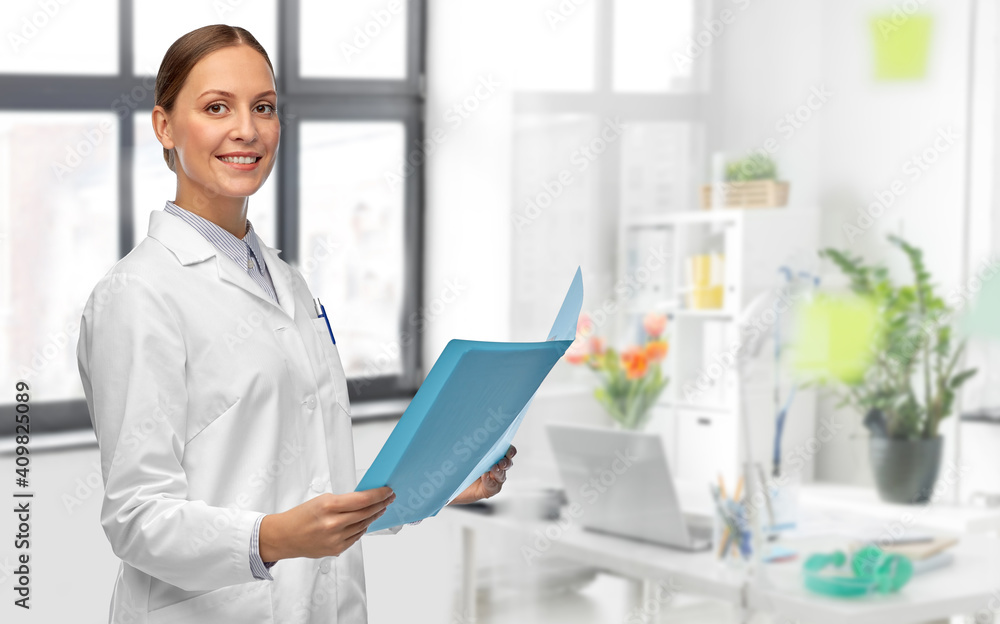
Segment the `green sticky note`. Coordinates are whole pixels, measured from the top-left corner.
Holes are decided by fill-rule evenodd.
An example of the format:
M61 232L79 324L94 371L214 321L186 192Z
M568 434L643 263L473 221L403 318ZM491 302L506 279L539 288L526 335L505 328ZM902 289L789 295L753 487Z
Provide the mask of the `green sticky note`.
M875 61L875 77L879 80L915 80L925 77L928 59L930 36L933 20L930 15L922 14L907 15L904 11L897 11L893 13L877 16L871 19L871 26L874 43Z
M961 323L962 330L968 335L976 337L993 338L1000 339L1000 276L992 272L989 277L982 280L982 287L974 299L970 309L964 316Z
M855 296L820 295L800 305L797 311L792 366L800 373L807 376L837 379L846 383L852 383L860 380L869 366L874 345L878 338L878 313L876 305L869 300Z

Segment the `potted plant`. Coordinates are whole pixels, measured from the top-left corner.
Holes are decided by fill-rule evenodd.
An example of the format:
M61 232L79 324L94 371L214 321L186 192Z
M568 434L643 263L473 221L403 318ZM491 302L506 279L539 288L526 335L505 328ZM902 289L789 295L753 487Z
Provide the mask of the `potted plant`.
M758 153L754 153L744 158L727 162L725 166L725 182L721 186L723 197L721 204L728 208L759 208L784 206L787 202L789 183L778 180L777 166L774 160L768 156ZM713 185L702 185L702 209L711 209Z
M598 374L603 384L594 390L594 396L601 403L618 427L625 429L641 429L648 421L651 408L670 380L662 375L661 364L667 354L669 345L663 335L666 325L666 316L657 314L650 314L645 317L643 323L645 338L642 345L635 345L625 349L619 354L612 348L606 348L603 339L593 334L594 326L588 315L583 314L578 322L577 339L566 352L566 358L571 364L586 365Z
M891 282L886 267L865 264L862 259L830 248L821 251L820 255L831 260L849 278L851 291L873 301L878 312L878 336L869 365L858 381L840 385L842 404L849 404L864 415L864 423L870 432L870 454L877 488L883 500L908 504L929 502L938 474L943 446L939 430L940 422L951 415L956 390L976 373L976 369L956 370L965 342L955 343L949 322L954 311L935 291L920 250L898 237L889 235L889 241L906 255L915 280L912 284L898 285Z

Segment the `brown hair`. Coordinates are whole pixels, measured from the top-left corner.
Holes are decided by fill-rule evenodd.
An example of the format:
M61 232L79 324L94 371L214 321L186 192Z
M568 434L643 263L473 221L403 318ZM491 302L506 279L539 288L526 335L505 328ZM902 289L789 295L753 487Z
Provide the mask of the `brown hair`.
M274 69L266 51L251 33L244 28L222 24L203 26L178 38L168 49L164 56L157 74L154 92L154 105L161 105L168 113L172 111L176 99L193 67L205 56L222 48L239 45L247 45L262 55L267 63L274 78ZM163 148L163 157L171 171L175 171L175 150Z

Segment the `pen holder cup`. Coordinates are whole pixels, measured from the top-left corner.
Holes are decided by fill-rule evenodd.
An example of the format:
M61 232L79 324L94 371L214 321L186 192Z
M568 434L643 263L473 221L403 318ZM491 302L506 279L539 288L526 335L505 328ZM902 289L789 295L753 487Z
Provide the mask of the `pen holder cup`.
M762 516L762 524L765 534L774 534L795 528L799 519L799 503L801 484L801 475L796 472L791 472L769 479L766 485L770 503L770 509L766 515Z
M725 507L728 517L724 518L717 512L713 518L713 531L712 548L716 557L721 563L730 567L739 568L745 566L752 554L752 541L746 508L742 502L727 501ZM734 535L733 527L737 530Z

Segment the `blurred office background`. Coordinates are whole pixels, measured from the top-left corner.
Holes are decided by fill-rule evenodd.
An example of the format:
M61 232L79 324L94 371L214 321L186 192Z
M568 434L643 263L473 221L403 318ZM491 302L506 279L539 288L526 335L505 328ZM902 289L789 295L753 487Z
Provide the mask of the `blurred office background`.
M844 288L847 280L815 252L831 246L887 265L900 280L909 279L905 259L886 242L892 233L920 247L940 293L971 297L970 279L1000 244L996 188L1000 13L994 0L610 0L402 1L243 0L154 2L13 0L0 11L0 373L4 421L11 424L13 380L29 378L35 391L35 612L17 614L5 599L3 621L104 620L118 564L97 521L103 485L75 357L81 309L96 281L146 235L149 214L174 197L174 181L151 129L152 78L169 43L198 26L222 22L247 27L269 52L277 74L282 133L278 162L266 185L250 200L248 216L263 239L299 269L332 311L352 389L359 476L367 468L436 357L451 338L516 341L543 340L576 266L583 267L586 309L609 345L633 341L640 312L668 314L670 385L654 409L647 430L661 434L674 476L698 484L738 474L740 453L733 388L746 381L759 451L768 454L774 384L783 379L764 356L743 381L722 361L740 311L758 292L781 284L780 266L819 277L823 287ZM475 534L479 622L626 622L637 581L575 563L536 567L526 583L508 541L481 530ZM364 538L371 622L463 622L461 565L471 539L443 514L391 537ZM518 435L516 464L495 503L513 505L561 484L544 428L549 421L612 426L592 394L596 381L586 368L560 361L542 386ZM802 390L793 404L788 436L803 445L831 418L843 428L804 458L798 480L864 496L874 491L862 416L816 390ZM772 156L789 193L783 207L703 210L703 193L722 161L762 151ZM953 504L1000 491L996 459L1000 430L989 418L955 419L944 423L948 461L974 467L946 496ZM986 414L1000 403L998 355L989 343L971 343L968 358L981 369L960 396L960 412ZM689 257L721 254L727 299L717 306L693 306L684 293ZM877 19L907 21L917 15L928 26L903 61L885 61ZM683 595L655 615L663 621L736 622L731 608ZM11 596L13 550L0 549L0 587ZM12 466L10 430L5 423L3 464ZM10 535L13 525L9 513L0 518L0 534Z

